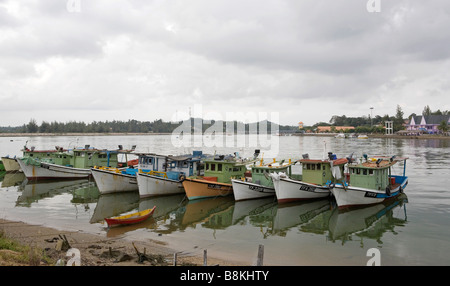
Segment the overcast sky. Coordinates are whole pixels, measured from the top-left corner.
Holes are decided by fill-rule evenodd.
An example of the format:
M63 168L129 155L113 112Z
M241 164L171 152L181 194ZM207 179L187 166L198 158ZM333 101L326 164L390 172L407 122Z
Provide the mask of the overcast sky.
M234 114L250 118L255 114L260 119L277 119L280 124L296 125L300 120L308 126L320 121L328 122L333 115L366 116L372 111L373 115L394 115L398 104L407 116L414 112L420 114L426 104L433 110L450 110L450 0L378 0L380 10L374 5L368 11L367 4L376 0L134 0L0 0L0 126L16 126L28 123L33 117L39 125L43 120L49 122L126 120L152 121L158 119L168 121L181 118L189 113L207 118L228 119Z

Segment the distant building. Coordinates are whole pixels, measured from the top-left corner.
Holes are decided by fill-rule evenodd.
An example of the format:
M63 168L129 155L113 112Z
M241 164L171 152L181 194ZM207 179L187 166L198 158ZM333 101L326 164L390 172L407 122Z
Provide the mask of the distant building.
M444 121L448 123L446 124L450 124L450 115L429 115L425 116L419 115L421 116L412 116L411 120L407 123L406 128L407 131L420 131L425 132L431 134L436 134L441 132L438 128L442 121Z
M299 122L298 124L298 128L301 129L303 129L303 122Z
M344 132L349 130L353 130L356 128L352 126L318 126L317 128L317 132L320 133L332 132L332 129L333 127L336 132Z

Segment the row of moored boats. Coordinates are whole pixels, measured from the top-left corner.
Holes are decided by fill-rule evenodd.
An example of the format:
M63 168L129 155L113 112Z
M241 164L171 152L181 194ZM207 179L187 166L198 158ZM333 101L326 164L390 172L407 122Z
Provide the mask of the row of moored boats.
M237 153L225 155L208 155L199 150L188 154L175 156L135 152L135 145L129 150L124 150L120 144L117 150L97 149L87 145L81 148L67 149L57 147L53 150L39 150L24 148L22 157L18 158L1 157L6 170L21 169L29 180L54 179L73 179L93 177L101 194L120 192L139 192L140 197L146 197L184 193L190 200L233 195L236 201L275 196L280 203L302 200L318 199L333 196L339 208L375 204L397 196L403 192L408 182L408 178L405 174L406 159L393 156L368 156L364 154L361 158L356 159L352 156L345 158L338 158L329 151L327 158L312 159L305 153L301 159L292 159L264 162L258 149L250 158L243 158ZM402 174L393 175L393 166L400 161L403 163ZM292 167L296 164L301 164L301 173L292 173Z

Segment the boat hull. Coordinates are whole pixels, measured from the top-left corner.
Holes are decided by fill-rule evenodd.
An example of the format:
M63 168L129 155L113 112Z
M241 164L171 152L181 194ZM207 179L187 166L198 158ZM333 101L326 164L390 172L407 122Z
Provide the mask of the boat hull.
M35 165L31 164L29 165L22 161L23 160L17 159L20 167L28 179L38 180L45 179L67 179L86 178L91 175L91 170L57 165L49 163L42 163L39 165Z
M308 200L324 198L329 197L331 193L329 188L325 186L321 186L307 183L302 181L292 179L287 177L285 178L274 179L274 183L277 199L279 203L285 203L295 201Z
M273 196L275 196L275 188L261 185L253 183L240 180L232 179L232 185L235 201L239 201L243 200L263 198Z
M190 200L221 196L228 196L233 194L232 184L223 183L200 179L186 178L183 182L183 186L185 190L187 198Z
M163 195L170 195L184 193L182 181L159 177L154 175L150 175L145 173L137 173L137 180L140 198L149 197Z
M361 188L354 187L350 186L343 187L342 184L337 184L331 190L338 206L338 208L347 208L351 207L364 206L381 203L385 201L396 197L401 194L407 185L408 181L407 177L402 177L398 186L390 191L390 194L387 194L386 191L380 191L371 189Z
M20 166L15 158L3 157L1 159L3 163L5 171L7 172L11 172L20 171Z
M92 168L91 171L93 177L99 190L100 194L104 194L120 192L129 192L138 191L138 188L136 176L128 174L119 173L114 171Z

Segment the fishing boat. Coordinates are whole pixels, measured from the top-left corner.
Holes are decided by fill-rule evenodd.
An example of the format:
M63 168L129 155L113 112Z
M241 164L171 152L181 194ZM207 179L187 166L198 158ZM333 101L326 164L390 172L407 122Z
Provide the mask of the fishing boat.
M27 146L28 141L26 141L26 143L22 150L22 158L29 158L27 157L41 159L47 158L51 158L55 153L60 152L65 150L61 147L55 145L55 149L47 150L36 150L34 146L31 146L29 149ZM22 171L19 164L17 160L19 158L15 157L17 156L11 157L8 155L1 158L1 159L4 163L4 165L5 171L9 172L13 172Z
M296 163L296 161L288 160L274 161L270 163L263 164L263 159L261 159L260 164L255 164L251 165L251 172L246 173L241 179L231 179L234 197L236 201L261 198L272 196L275 196L275 190L273 181L269 174L281 172L291 174L291 166Z
M334 184L331 189L337 204L339 208L358 206L362 206L379 203L397 196L403 192L408 183L408 178L406 175L406 163L407 157L385 156L374 156L370 157L364 154L362 158L357 162L352 160L348 165L348 174L343 182ZM392 167L403 160L403 175L392 175Z
M18 163L17 162L16 157L10 157L9 155L7 156L1 157L1 161L3 162L4 168L6 172L15 172L20 171L20 167Z
M247 158L241 158L237 152L232 155L216 155L211 158L207 158L203 160L205 167L203 176L188 176L183 182L184 189L189 200L220 196L224 196L233 195L233 189L231 181L232 177L242 178L247 170L246 166L258 161L257 157L259 156L259 150L255 150L253 157Z
M193 151L193 153L191 154L175 156L169 155L160 155L149 153L143 153L139 154L139 171L137 174L137 181L139 192L141 198L162 195L170 195L184 193L183 182L186 177L196 175L201 175L202 160L204 157L202 151Z
M138 191L138 187L137 183L136 176L138 169L133 166L126 168L115 168L103 166L94 166L91 170L92 175L98 187L100 194L105 194L119 192Z
M359 134L361 135L358 135L357 139L368 139L368 135L364 134Z
M302 165L302 174L293 174L289 175L284 173L276 173L270 174L274 182L277 199L279 203L284 203L294 201L324 198L330 196L330 184L343 178L344 166L349 161L345 158L337 158L336 155L329 152L327 159L310 159L308 154L303 154L303 159L299 160Z
M150 217L154 212L156 208L156 206L153 207L153 208L125 215L108 218L104 218L109 227L117 226L122 225L127 225L139 223L144 221Z
M119 163L118 154L128 154L133 150L122 150L121 146L116 150L98 149L90 147L90 145L86 145L83 147L77 148L65 151L64 150L60 150L52 155L51 158L38 158L28 157L18 158L17 162L18 162L25 175L29 179L66 179L85 178L91 176L91 167L98 166L117 167L126 163Z

